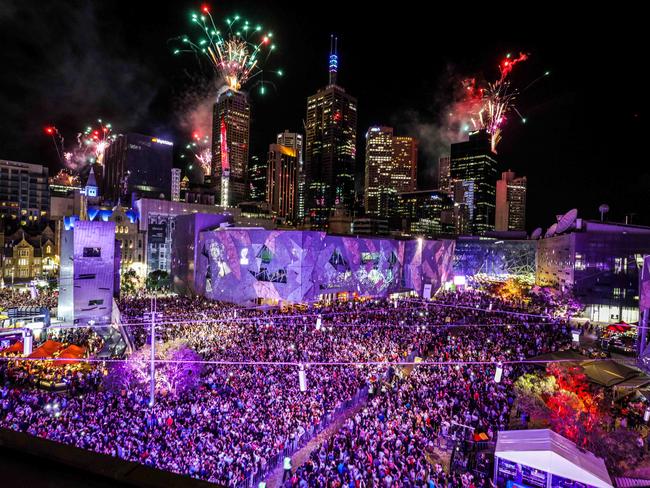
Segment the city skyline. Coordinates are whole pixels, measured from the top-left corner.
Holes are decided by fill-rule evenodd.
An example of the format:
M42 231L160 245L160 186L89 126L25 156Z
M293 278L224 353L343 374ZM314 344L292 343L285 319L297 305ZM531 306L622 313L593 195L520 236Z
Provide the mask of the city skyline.
M274 56L287 74L262 96L252 93L251 155L264 155L273 134L285 129L301 132L306 97L326 85L330 32L339 34L339 66L338 83L359 100L356 168L357 178L363 171L364 152L359 135L375 124L393 125L398 133L422 139L417 130L423 129L426 136L420 150L419 189L435 188L437 155L426 149L437 136L432 130L441 111L435 107L441 83L451 64L455 66L452 73L484 73L493 75L499 58L506 52L528 51L531 57L521 68L517 80L524 84L548 68L553 75L522 95L519 103L527 119L526 125L509 120L499 147L500 172L510 168L529 177L527 228L551 225L550 216L578 206L585 216L597 217L597 205L606 201L612 209L609 218L622 221L627 213L638 212L633 221L642 224L649 219L642 211L643 191L649 177L646 170L630 185L624 178L642 155L637 139L645 122L636 101L625 92L617 104L594 105L596 84L584 83L583 73L592 72L601 60L566 33L553 40L545 40L535 28L526 36L516 25L501 39L478 44L468 41L436 47L431 63L390 96L383 96L386 85L399 87L399 73L388 69L380 61L383 55L397 52L401 39L382 54L362 47L365 35L389 25L389 18L370 13L368 25L359 25L356 14L346 19L328 13L306 25L292 21L307 14L298 8L281 17L272 9L245 1L240 7L228 3L218 6L225 12L236 10L261 18L274 29L280 49ZM94 42L108 35L96 20L100 17L122 24L123 38L108 52L101 51L100 42L90 43L88 56L102 53L108 66L118 60L128 79L137 80L147 99L146 110L140 102L127 115L120 109L140 91L126 96L124 91L134 85L114 86L105 97L90 95L87 86L81 89L88 103L81 106L66 91L70 82L53 68L51 56L37 56L31 66L20 67L14 55L3 54L3 64L18 74L36 73L35 69L51 74L52 86L36 86L41 76L13 78L12 83L0 76L0 86L25 94L33 103L21 114L8 99L0 133L0 158L48 165L51 174L56 174L56 154L41 128L55 121L69 140L80 126L100 115L115 121L116 132L135 131L169 137L179 149L190 136L180 125L176 105L202 71L193 58L173 59L167 41L187 28L187 12L200 6L190 2L148 11L146 3L123 12L109 7L41 8L40 15L73 14L71 20L91 20L83 25L71 25L67 48L92 30ZM16 4L0 14L0 23L9 22L6 32L16 38L18 54L30 45L12 26L10 21L31 7ZM605 138L598 138L592 124L604 118L618 121ZM613 179L605 174L610 158L620 158L620 176ZM146 26L158 26L155 35L146 36L135 29L136 20ZM566 187L568 181L580 179L587 170L586 190ZM399 61L409 64L423 54L417 50ZM72 59L66 51L53 51L52 56L67 61ZM634 56L630 51L617 53L621 62ZM53 35L54 27L43 30L43 36ZM144 62L140 59L144 49L151 54ZM551 203L545 193L550 187L554 196ZM277 106L286 107L276 121ZM609 81L615 74L599 73ZM617 145L623 136L630 142ZM614 45L602 52L615 52ZM469 16L469 25L479 20ZM444 37L444 28L434 38ZM297 39L308 39L305 47ZM555 176L562 170L567 178ZM106 67L96 67L103 75ZM418 26L423 20L411 19Z

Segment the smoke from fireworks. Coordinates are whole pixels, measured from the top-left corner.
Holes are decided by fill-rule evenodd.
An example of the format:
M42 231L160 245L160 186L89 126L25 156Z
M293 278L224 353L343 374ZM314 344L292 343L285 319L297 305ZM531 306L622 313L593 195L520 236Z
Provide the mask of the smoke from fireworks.
M264 32L261 25L253 24L237 15L224 19L225 27L223 31L217 28L208 6L203 6L200 13L192 13L192 22L198 26L201 31L200 37L193 41L187 36L179 37L183 47L174 50L174 54L185 52L191 52L208 59L215 72L222 78L231 90L237 91L251 79L260 76L260 93L265 94L265 82L262 78L262 65L276 47L272 41L273 32ZM276 75L282 76L282 70L277 70Z
M99 163L103 165L103 159L106 150L117 136L112 133L112 124L103 122L102 119L97 119L97 125L93 126L89 125L83 131L78 133L76 139L77 144L66 148L65 140L59 131L55 126L49 126L45 128L45 133L51 136L54 144L61 164L70 170L77 171L89 164Z

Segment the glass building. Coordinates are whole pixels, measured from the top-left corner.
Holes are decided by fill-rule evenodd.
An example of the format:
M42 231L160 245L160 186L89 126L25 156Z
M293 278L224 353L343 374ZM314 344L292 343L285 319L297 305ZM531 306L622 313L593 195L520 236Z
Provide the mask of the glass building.
M606 323L619 321L634 322L638 320L639 293L639 273L643 260L643 256L650 253L650 228L630 225L592 221L585 221L578 219L574 229L569 233L547 237L538 242L536 282L542 286L552 286L562 290L571 290L586 307L585 314L589 320Z
M453 199L445 192L438 190L424 190L420 191L404 192L399 194L395 211L401 220L401 227L404 232L411 235L435 236L453 233L454 229L453 221L450 217L454 207Z
M124 205L132 205L138 198L154 198L171 199L172 179L173 143L155 137L133 133L128 133L117 137L115 141L107 148L104 158L103 198L115 204L119 201Z
M450 168L450 177L453 181L472 182L471 189L471 194L466 193L464 202L470 206L469 210L472 233L479 234L494 230L495 214L497 170L496 156L491 147L490 135L485 131L476 131L469 134L469 140L451 145Z
M535 265L537 241L533 240L508 240L490 237L457 237L454 258L454 275L471 276L478 274L484 274L494 277L507 277L512 276L533 278L535 274Z

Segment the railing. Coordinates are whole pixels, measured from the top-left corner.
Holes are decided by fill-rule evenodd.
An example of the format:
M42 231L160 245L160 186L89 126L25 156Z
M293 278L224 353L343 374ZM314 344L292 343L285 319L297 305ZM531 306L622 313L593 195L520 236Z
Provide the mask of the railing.
M323 415L318 423L311 425L299 438L288 439L288 445L285 445L282 451L276 454L269 459L266 464L255 472L248 475L245 480L237 484L237 488L252 488L265 479L272 471L281 466L285 457L290 457L315 437L331 425L333 419L345 411L357 407L361 402L365 402L368 396L369 386L365 386L358 391L354 396L341 404L333 411ZM414 350L404 358L403 362L411 363L421 351ZM394 367L392 366L387 369L382 381L390 381L395 371Z
M274 470L282 465L284 458L292 455L332 424L332 420L344 412L352 408L356 407L367 399L368 393L368 385L358 391L353 397L340 404L336 409L323 415L318 423L310 425L301 436L288 439L286 444L282 451L271 457L263 467L256 472L251 474L242 482L237 485L238 488L252 488Z

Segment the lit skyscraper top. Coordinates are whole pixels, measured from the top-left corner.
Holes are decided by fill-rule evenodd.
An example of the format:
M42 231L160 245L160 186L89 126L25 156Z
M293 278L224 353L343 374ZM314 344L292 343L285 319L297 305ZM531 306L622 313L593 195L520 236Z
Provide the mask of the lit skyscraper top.
M328 63L329 75L329 85L308 98L305 126L306 130L304 155L305 159L305 213L310 219L312 228L327 229L329 217L337 206L349 212L353 211L355 196L354 181L356 149L357 100L336 84L338 63L335 38L331 37L332 49Z
M338 66L338 57L337 48L338 38L333 35L331 35L330 43L331 42L330 48L329 63L329 85L335 85L337 76Z

